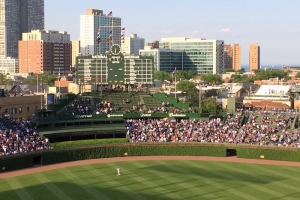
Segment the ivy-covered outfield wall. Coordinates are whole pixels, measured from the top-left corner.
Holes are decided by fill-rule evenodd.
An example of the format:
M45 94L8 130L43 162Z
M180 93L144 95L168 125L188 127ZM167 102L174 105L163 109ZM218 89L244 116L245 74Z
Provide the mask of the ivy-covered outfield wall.
M226 157L226 147L218 146L213 146L199 145L191 143L186 143L178 144L173 143L160 145L161 144L155 144L150 144L114 144L97 146L93 146L61 148L49 150L33 152L32 153L12 155L0 157L0 166L1 172L32 167L35 164L39 164L43 165L80 160L100 158L119 157L123 157L125 152L129 156L173 156L177 155L184 156L211 156Z
M270 147L239 145L211 144L195 143L141 143L139 144L109 144L94 146L85 146L61 148L54 149L23 154L11 155L0 157L0 172L1 172L32 167L35 165L43 165L80 160L100 158L118 157L122 157L126 152L128 156L207 156L226 157L228 152L236 151L236 157L243 158L277 160L290 161L300 161L300 150L293 148L276 147L272 148Z
M246 148L238 148L236 149L236 153L238 158L244 158L259 159L274 160L287 161L300 162L300 150L294 147L295 148L262 148L257 147L255 148L248 148L244 147Z

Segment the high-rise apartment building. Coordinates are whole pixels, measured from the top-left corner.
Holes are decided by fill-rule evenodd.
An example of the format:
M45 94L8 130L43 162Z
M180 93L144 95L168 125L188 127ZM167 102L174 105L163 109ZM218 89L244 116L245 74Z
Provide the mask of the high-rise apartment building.
M200 38L194 38L176 37L172 38L162 38L159 43L159 47L165 49L176 50L180 50L184 51L183 58L183 70L194 70L198 72L196 73L203 74L222 74L224 70L224 58L223 54L224 50L224 41L220 40L208 40Z
M18 58L18 41L22 39L22 33L29 32L34 29L44 29L44 0L0 0L0 57L7 57Z
M58 75L58 74L62 75L70 72L72 55L71 54L71 47L70 36L67 32L63 31L37 30L33 30L29 33L23 33L22 40L23 41L19 41L19 73L49 73Z
M125 37L124 41L125 42L121 44L122 53L124 54L128 54L132 55L132 54L136 55L139 54L139 50L143 49L145 45L145 40L146 39L137 37L137 34L133 34L133 32L129 37Z
M224 70L227 69L232 68L232 49L231 45L224 44Z
M0 57L0 73L5 74L5 75L9 73L9 74L14 73L18 73L18 59L7 57Z
M80 52L80 40L73 40L72 43L72 65L71 63L72 67L75 67L76 63L76 57L79 56Z
M249 50L249 71L253 71L259 69L260 69L260 46L257 45L259 44L251 44Z
M104 54L109 51L111 46L115 44L121 45L121 18L112 16L112 11L107 14L103 14L102 10L91 9L87 9L85 15L80 15L80 51L82 55L87 55Z
M233 44L232 47L232 69L236 70L236 71L241 69L241 46L238 44Z
M231 68L236 71L241 69L241 46L238 44L233 44L232 46L230 45L224 45L224 69Z

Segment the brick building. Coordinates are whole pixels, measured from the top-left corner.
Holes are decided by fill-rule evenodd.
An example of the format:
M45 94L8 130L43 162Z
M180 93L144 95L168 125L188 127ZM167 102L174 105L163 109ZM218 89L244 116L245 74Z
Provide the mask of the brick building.
M32 117L36 110L41 108L41 100L42 102L42 106L44 106L45 102L44 98L39 95L35 95L33 96L24 96L8 97L4 97L0 98L0 111L1 115L8 114L13 118L24 118L29 119Z
M63 31L34 30L29 33L22 33L22 39L19 43L19 73L44 73L59 74L59 71L61 75L69 73L71 68L72 53L72 47L70 39L70 35Z

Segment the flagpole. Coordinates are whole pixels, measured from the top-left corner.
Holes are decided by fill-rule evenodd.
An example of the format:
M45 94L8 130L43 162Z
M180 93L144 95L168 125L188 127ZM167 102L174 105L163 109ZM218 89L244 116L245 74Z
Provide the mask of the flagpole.
M176 92L177 94L176 85L176 67L175 69L175 74L174 72L175 80L175 97L177 103L177 97Z
M41 93L40 97L41 95L41 111L43 109L42 102L42 97L43 95Z

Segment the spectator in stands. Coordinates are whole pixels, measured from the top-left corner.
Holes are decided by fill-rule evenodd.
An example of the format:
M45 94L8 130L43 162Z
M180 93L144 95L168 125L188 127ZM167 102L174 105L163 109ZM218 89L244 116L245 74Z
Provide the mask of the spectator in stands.
M169 102L162 102L162 106L164 107L165 106L169 106L170 105Z
M11 124L13 127L13 129L7 129L1 121L0 124L0 156L27 152L43 150L52 148L49 144L49 139L40 137L38 133L30 126L30 122L24 119L13 119L9 117L7 119Z

